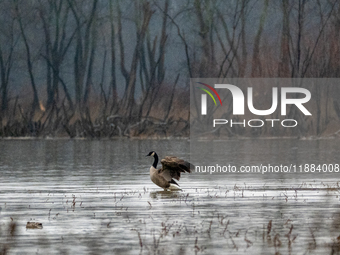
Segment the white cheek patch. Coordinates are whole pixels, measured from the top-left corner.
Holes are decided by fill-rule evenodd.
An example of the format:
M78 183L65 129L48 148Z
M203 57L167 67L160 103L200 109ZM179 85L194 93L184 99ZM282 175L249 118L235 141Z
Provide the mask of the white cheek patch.
M151 155L152 156L156 155L155 154L154 151Z

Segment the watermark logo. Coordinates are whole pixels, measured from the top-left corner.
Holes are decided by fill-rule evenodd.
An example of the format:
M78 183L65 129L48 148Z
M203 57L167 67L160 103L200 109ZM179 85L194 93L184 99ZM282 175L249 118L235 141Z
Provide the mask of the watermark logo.
M207 93L205 94L201 94L201 115L207 115L208 110L207 95L211 97L215 106L219 106L214 96L214 95L218 98L221 107L223 104L220 95L226 95L226 93L230 93L232 98L232 115L245 115L245 107L246 103L250 113L256 116L268 116L274 114L278 116L279 114L275 113L279 106L280 105L280 116L287 116L287 109L289 105L298 109L306 116L312 116L311 112L303 105L310 101L311 97L311 93L308 89L300 87L272 87L270 92L266 90L261 92L264 94L271 94L271 104L270 108L264 109L256 109L254 105L254 100L253 87L246 87L246 95L238 86L230 84L214 84L214 87L202 82L195 82L202 85L205 87L196 87ZM247 121L245 119L241 122L236 122L232 120L218 118L213 120L213 128L217 125L223 125L230 123L232 128L233 123L244 126L255 127L262 127L267 122L271 123L271 127L274 127L274 122L281 122L282 127L294 127L298 125L297 120L293 119L287 119L283 120L277 119L251 119ZM224 106L226 112L228 106ZM262 98L257 96L258 100ZM218 89L219 93L215 90Z
M206 89L200 87L196 87L206 92L206 94L202 94L201 97L201 113L202 115L206 115L207 114L207 94L209 95L213 100L216 107L217 105L216 101L214 97L211 93L211 92ZM216 95L219 100L221 107L222 105L222 101L219 95L215 89L211 86L207 84L200 82L196 82L203 85L211 90Z
M304 88L288 87L284 88L281 88L281 115L287 115L286 109L289 104L295 105L305 115L312 115L305 107L303 104L308 102L311 98L311 94L310 91ZM234 85L226 84L215 84L215 88L227 89L231 92L233 100L233 115L244 115L244 106L245 98L243 93L241 89ZM255 109L253 102L253 88L248 86L247 91L247 102L249 111L255 115L262 116L269 115L275 112L277 108L278 104L278 88L273 86L272 91L272 105L269 109L265 110L261 110ZM207 105L206 94L201 94L201 109L202 115L206 115L207 111ZM286 98L289 93L303 94L305 96L302 98ZM219 95L215 89L209 85L204 83L198 82L199 83L205 85L213 91L220 101L222 107L222 102ZM197 87L200 89L208 93L213 100L216 106L216 101L212 94L207 90L203 88Z

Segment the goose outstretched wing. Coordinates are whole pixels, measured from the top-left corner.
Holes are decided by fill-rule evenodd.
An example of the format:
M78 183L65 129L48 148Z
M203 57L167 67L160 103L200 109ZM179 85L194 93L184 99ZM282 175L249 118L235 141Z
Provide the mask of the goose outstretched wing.
M161 160L162 168L160 169L160 173L166 180L171 181L173 178L179 181L181 172L189 172L189 173L194 169L194 165L186 161L173 156L168 156Z

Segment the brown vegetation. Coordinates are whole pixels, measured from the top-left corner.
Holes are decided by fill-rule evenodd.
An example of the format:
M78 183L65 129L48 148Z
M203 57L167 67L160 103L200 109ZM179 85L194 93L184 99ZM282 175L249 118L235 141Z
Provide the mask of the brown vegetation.
M57 1L0 1L1 12L0 61L1 95L0 136L58 136L81 137L142 136L187 136L189 132L189 102L188 90L189 78L204 77L262 77L309 78L339 77L340 42L339 38L340 16L340 1L303 1L251 1L221 2L213 0L186 0L179 4L168 0L158 1L107 1L95 0L85 3L77 0ZM340 115L339 88L335 87L325 90L316 86L313 94L318 103L316 120L297 132L310 135L322 135L326 129L337 130Z

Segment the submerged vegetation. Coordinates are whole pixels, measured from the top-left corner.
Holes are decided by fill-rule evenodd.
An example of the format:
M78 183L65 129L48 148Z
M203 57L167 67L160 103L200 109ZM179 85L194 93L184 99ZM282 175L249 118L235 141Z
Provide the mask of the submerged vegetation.
M53 247L53 250L65 254L72 253L68 244L63 241L73 238L68 230L58 234L49 228L54 228L60 224L74 224L73 229L87 232L70 242L77 250L94 254L112 251L116 253L133 254L217 254L223 250L229 254L260 253L277 254L315 253L340 254L340 212L323 213L325 218L319 217L323 210L313 206L308 194L314 194L313 201L320 199L330 202L339 196L339 183L328 183L304 182L297 186L282 190L264 186L260 187L234 184L231 188L218 186L210 189L201 189L179 192L140 190L121 191L109 188L112 205L97 204L83 195L88 192L94 192L98 196L104 198L107 193L107 189L84 190L76 195L65 193L58 197L52 194L43 194L42 198L51 197L52 201L44 201L46 214L41 214L40 219L46 223L44 229L29 230L25 238L21 233L26 230L25 223L18 217L5 217L0 226L0 255L10 254L25 247L29 251L47 251ZM43 234L45 239L38 238L33 245L27 239L31 234L35 238ZM70 217L74 219L80 217L83 221L80 227L73 221L65 220ZM249 210L253 203L261 200L264 206ZM24 214L33 212L34 206L29 203L32 207ZM123 234L126 242L118 242ZM10 210L13 205L9 203L5 206ZM212 210L209 205L220 205ZM181 217L177 213L170 210L180 211ZM245 212L241 206L249 208ZM304 206L313 210L304 210ZM61 199L61 206L56 206ZM143 213L139 212L143 207ZM40 231L46 231L39 235ZM238 207L239 202L243 205Z
M11 248L15 247L16 237L17 224L13 221L13 219L12 217L10 222L6 224L2 224L2 222L0 222L0 253L1 255L5 255L8 254Z

